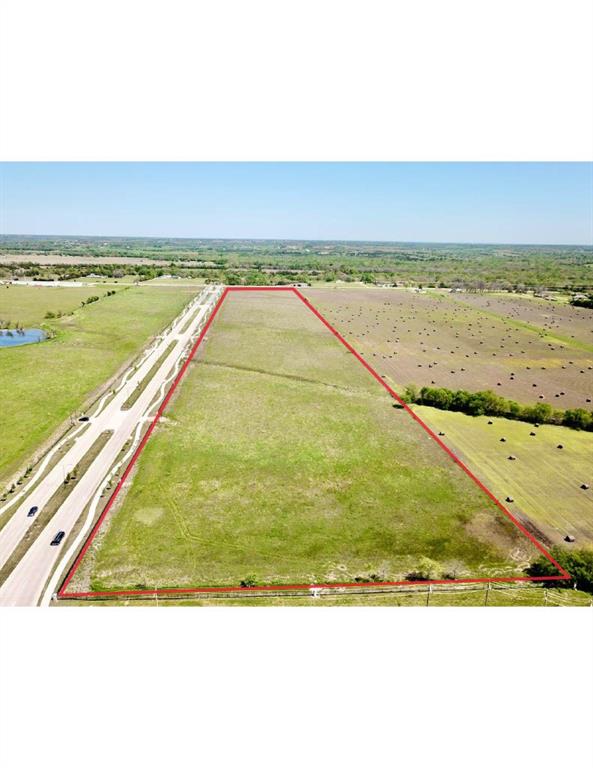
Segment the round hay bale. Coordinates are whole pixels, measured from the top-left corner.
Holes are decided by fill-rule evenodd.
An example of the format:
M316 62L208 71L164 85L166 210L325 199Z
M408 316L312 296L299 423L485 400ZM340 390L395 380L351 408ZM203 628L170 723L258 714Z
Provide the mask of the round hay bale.
M573 543L575 541L575 537L571 535L567 534L564 538L564 541L569 543Z
M513 455L509 455L508 458L508 460L515 461L517 457Z
M510 496L507 496L505 500L508 503L512 503L514 502L514 498Z
M582 483L580 486L580 488L584 490L588 490L590 486L586 483Z
M558 444L557 447L558 449L562 449L565 447L561 444Z
M505 437L501 437L500 440L500 442L504 442L502 443L506 442L506 438Z

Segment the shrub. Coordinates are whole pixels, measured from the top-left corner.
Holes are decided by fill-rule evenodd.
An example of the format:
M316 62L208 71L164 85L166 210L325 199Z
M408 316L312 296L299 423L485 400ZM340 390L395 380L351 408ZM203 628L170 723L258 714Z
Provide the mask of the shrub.
M403 399L409 403L414 403L418 401L419 392L417 386L413 384L409 384L405 388Z
M569 409L564 412L562 424L577 429L590 429L592 425L592 417L587 411L581 408Z
M406 575L406 581L427 581L431 579L430 574L423 571L412 571Z
M574 306L588 308L593 310L593 294L589 294L586 298L573 298L569 303Z
M577 589L588 592L593 594L593 549L577 549L569 551L560 547L553 547L549 552L554 558L570 575L572 579L550 582L554 587L571 588L575 585ZM546 558L542 556L526 569L527 574L533 577L550 576L558 575L558 569Z

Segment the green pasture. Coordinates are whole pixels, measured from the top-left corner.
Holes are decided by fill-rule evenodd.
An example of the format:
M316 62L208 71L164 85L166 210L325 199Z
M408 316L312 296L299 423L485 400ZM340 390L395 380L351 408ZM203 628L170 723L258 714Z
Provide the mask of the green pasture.
M204 353L192 364L163 422L149 441L139 461L130 490L89 553L90 586L95 590L165 586L303 583L405 578L412 571L431 577L518 574L536 552L515 527L404 411L393 407L393 401L369 374L293 295L230 295L211 329Z

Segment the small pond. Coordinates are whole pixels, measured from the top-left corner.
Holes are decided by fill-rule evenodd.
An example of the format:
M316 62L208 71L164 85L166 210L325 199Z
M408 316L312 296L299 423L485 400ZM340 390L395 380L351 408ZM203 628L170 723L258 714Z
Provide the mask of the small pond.
M46 333L39 329L23 329L17 330L13 329L5 330L0 330L0 348L19 346L43 341L46 337Z

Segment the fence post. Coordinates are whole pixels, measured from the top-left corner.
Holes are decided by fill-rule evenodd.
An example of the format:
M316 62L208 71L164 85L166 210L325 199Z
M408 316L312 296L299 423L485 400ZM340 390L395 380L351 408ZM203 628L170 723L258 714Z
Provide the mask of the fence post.
M487 585L485 593L485 598L484 605L487 606L488 604L489 599L489 595L491 588L491 582L488 582Z

